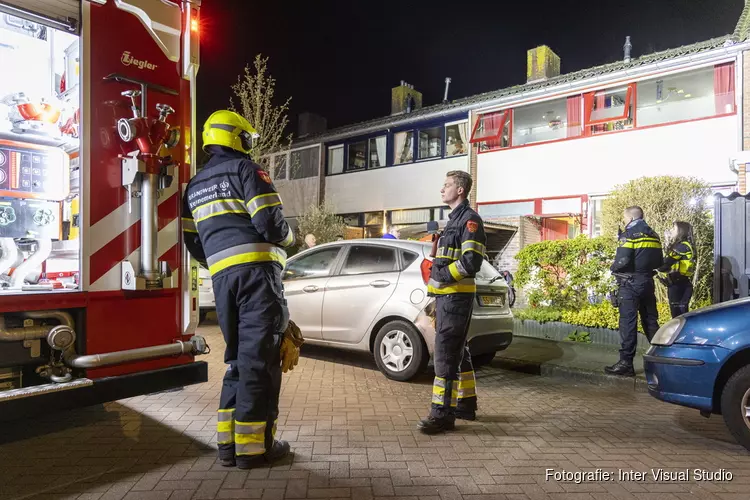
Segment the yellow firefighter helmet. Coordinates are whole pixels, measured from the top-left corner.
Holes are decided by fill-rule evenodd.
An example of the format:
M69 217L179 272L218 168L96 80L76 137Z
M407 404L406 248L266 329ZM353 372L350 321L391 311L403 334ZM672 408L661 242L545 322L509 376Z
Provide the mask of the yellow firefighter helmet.
M215 112L206 120L203 130L203 148L205 152L207 146L216 145L227 147L243 153L247 154L252 150L255 140L260 136L252 125L243 117L235 112L227 110L220 110Z

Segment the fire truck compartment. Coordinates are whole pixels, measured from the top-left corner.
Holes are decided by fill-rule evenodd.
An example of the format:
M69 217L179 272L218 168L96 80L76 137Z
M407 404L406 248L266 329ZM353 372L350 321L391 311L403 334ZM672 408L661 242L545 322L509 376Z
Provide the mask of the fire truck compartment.
M57 293L79 290L81 264L79 159L80 137L80 38L75 34L0 11L0 59L3 67L0 73L0 301L3 296L33 293Z

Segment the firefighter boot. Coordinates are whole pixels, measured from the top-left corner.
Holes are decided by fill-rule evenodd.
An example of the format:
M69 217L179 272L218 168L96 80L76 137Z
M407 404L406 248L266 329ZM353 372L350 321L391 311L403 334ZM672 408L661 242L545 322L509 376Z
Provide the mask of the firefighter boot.
M262 455L250 457L240 457L237 461L237 468L245 470L264 466L284 458L290 453L290 446L288 442L283 440L274 440L273 446Z
M435 434L446 431L455 430L455 419L448 417L436 417L430 416L420 421L417 427L423 434Z
M608 366L604 369L607 374L620 376L631 377L635 376L634 368L632 364L625 361L621 360L612 366Z

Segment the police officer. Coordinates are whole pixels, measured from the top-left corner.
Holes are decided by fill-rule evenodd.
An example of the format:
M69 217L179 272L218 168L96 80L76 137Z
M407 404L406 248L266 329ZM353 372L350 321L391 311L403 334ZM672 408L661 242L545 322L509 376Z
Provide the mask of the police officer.
M696 261L696 255L691 226L688 222L676 221L668 233L669 244L663 265L657 270L661 273L666 273L666 277L661 278L667 287L671 313L673 318L688 312L693 290L692 279L695 273Z
M281 381L282 334L289 324L281 279L286 257L285 249L295 244L294 234L282 215L282 202L267 173L247 156L258 134L246 119L234 112L223 110L212 114L203 126L203 148L211 157L207 164L189 183L184 195L182 219L186 245L191 255L211 272L219 324L226 342L225 361L228 365L222 387L217 427L220 459L223 465L245 469L280 459L290 452L289 443L275 439Z
M650 340L658 329L658 315L653 277L663 261L660 237L645 223L643 211L640 207L633 206L626 209L624 213L625 229L620 235L614 262L610 269L617 278L619 289L619 326L621 339L620 360L614 365L605 367L605 373L622 376L634 376L633 360L635 356L637 341L637 320L639 312L646 336Z
M443 202L452 209L443 233L439 239L428 285L428 295L436 298L436 309L437 323L434 355L435 375L430 416L419 423L418 427L423 433L431 434L454 429L456 418L475 420L477 407L474 371L466 342L476 290L474 277L480 269L485 253L486 240L482 219L469 205L467 198L472 186L471 176L465 171L452 171L447 174L441 193Z

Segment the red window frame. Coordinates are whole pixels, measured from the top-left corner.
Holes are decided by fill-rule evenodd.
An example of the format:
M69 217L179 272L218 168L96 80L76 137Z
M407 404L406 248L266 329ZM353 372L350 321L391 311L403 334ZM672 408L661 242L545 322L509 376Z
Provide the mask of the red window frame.
M591 92L584 94L584 130L589 133L592 126L600 125L615 122L622 121L633 118L633 128L635 128L635 111L636 107L635 98L635 87L636 83L628 83L627 87L624 110L623 114L615 117L599 119L600 120L591 120L591 116L593 111L596 95L611 89L605 89Z
M490 145L489 149L503 149L501 144L502 138L502 133L505 127L506 123L510 124L510 134L508 148L512 143L512 109L492 112L481 114L478 118L472 131L472 135L470 140L470 144L486 142L490 144L497 143L495 146ZM487 134L478 137L477 134L480 124L483 123L484 119L491 116L497 116L502 115L499 121L498 127L490 129L485 128L482 132Z

